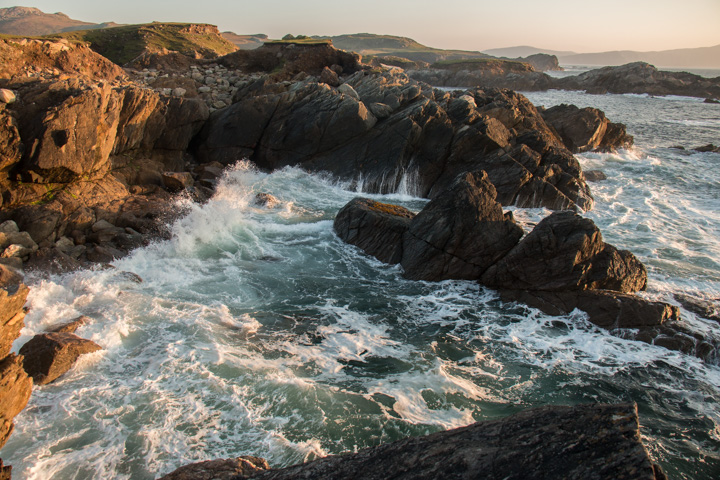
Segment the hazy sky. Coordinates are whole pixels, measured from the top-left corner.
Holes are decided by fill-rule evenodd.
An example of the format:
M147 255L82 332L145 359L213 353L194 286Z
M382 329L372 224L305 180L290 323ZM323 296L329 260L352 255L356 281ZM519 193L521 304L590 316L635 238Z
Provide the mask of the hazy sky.
M529 45L549 49L588 52L625 49L645 51L720 45L720 0L606 0L599 2L576 0L360 0L353 1L301 0L185 0L165 1L143 0L32 0L19 4L15 1L0 0L0 7L21 5L37 7L48 13L62 12L75 19L92 22L145 23L153 21L203 22L218 25L221 31L229 30L238 33L264 33L276 39L287 33L313 35L330 35L365 32L406 36L433 47L477 50L522 45Z

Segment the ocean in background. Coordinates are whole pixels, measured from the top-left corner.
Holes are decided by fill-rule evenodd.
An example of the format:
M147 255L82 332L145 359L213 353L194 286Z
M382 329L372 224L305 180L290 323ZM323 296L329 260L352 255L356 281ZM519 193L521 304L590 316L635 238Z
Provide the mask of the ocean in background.
M559 71L546 71L545 73L554 78L562 78L581 74L594 69L602 68L602 66L596 65L559 65L565 70ZM681 72L686 72L708 78L715 78L720 77L720 69L696 68L657 67L660 71Z
M104 350L83 357L69 373L53 384L35 388L28 407L15 419L16 429L2 452L17 479L152 479L189 462L242 455L261 455L275 467L504 416L538 405L601 402L638 402L642 435L651 455L673 479L714 479L720 471L720 367L680 353L618 337L587 322L581 312L554 318L524 306L501 303L494 292L469 281L415 282L402 279L400 267L384 265L336 238L331 223L338 210L359 193L331 179L290 167L268 174L240 161L223 179L214 197L204 206L181 201L186 213L171 226L172 238L141 249L115 263L115 270L91 270L45 279L31 279L30 309L19 345L47 327L85 314L94 319L77 333L102 345ZM588 153L578 156L583 168L604 170L609 180L591 184L597 206L586 214L598 224L606 241L636 254L649 269L647 298L673 302L672 292L720 299L720 155L669 148L720 143L720 107L691 98L636 95L589 95L577 92L526 93L536 105L574 104L601 108L611 120L626 123L637 141L634 149L613 154ZM413 186L407 181L399 193L370 197L419 211L427 201L412 196ZM527 230L550 211L512 208ZM699 331L718 331L718 325L683 311L684 323ZM257 192L269 192L281 200L279 207L268 209L252 204ZM141 276L141 284L123 271Z

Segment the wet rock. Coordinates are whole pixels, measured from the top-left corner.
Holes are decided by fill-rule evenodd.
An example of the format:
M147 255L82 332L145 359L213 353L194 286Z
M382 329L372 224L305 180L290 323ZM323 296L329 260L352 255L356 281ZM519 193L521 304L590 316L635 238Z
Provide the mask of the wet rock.
M469 426L365 449L358 452L326 457L304 464L260 473L252 478L260 480L278 480L306 478L321 479L361 478L369 480L392 479L405 480L484 478L495 480L514 478L625 478L657 480L666 478L659 467L652 463L641 440L636 406L628 404L614 405L595 404L570 407L548 406L528 410L502 419L479 422Z
M75 333L78 328L88 323L91 319L85 316L79 316L73 320L50 328L47 332L54 333Z
M193 185L194 181L191 174L187 172L166 172L162 174L162 181L166 188L171 192L179 192Z
M573 153L585 152L590 150L613 151L622 148L629 148L633 143L633 137L626 134L624 124L611 124L602 111L589 107L581 109L573 105L562 104L543 111L541 114L545 121L557 131L562 139L565 146Z
M259 457L247 456L240 457L205 461L192 464L181 467L170 473L160 478L159 480L235 480L248 478L258 473L270 469L267 461Z
M0 362L0 448L6 443L13 430L14 426L12 422L14 417L20 413L26 406L31 394L33 381L26 373L23 369L22 356L18 356L11 354L4 357Z
M24 369L33 379L36 384L42 385L52 382L65 373L71 368L79 356L101 350L100 346L89 340L81 338L71 333L47 333L36 335L21 348L19 354L24 356L23 365Z
M0 459L0 480L11 480L11 478L12 466L8 465L4 465L2 459Z
M704 153L708 152L715 153L720 153L720 147L718 147L713 144L708 144L706 145L693 148L693 150L699 152Z
M364 198L355 198L339 211L334 222L334 230L341 239L347 243L357 246L365 252L383 262L391 264L399 263L402 258L403 246L403 236L408 229L411 221L415 214L402 207L383 203Z
M511 214L505 215L496 199L496 191L485 172L462 174L446 191L433 199L410 223L409 228L403 239L402 258L401 262L405 277L416 280L439 281L447 279L478 279L486 269L492 265L517 244L523 234L522 228L515 223Z
M267 193L263 192L259 192L254 196L253 203L257 206L273 209L274 208L281 203L274 195Z
M544 219L514 248L496 264L490 267L482 276L481 283L492 288L555 291L593 289L609 289L627 293L644 290L647 280L646 268L629 252L619 250L603 242L600 231L592 221L573 212L555 212Z
M552 292L536 290L501 290L501 300L508 302L520 302L540 310L549 315L565 315L576 309L586 312L591 323L607 329L626 328L642 328L658 326L668 321L680 319L678 309L666 303L649 301L635 295L625 294L604 290L589 290Z
M708 97L703 102L703 103L712 104L720 104L720 100Z
M586 181L595 182L604 181L608 178L606 174L600 170L584 170L584 174Z
M720 299L716 299L710 300L690 295L680 293L676 293L672 295L684 308L693 313L707 319L720 322Z

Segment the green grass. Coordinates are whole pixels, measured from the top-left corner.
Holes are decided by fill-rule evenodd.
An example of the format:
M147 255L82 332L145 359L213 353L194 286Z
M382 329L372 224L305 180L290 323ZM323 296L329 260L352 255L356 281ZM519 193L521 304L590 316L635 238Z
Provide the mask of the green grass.
M135 58L145 51L156 52L164 49L186 54L192 54L197 51L210 56L218 56L233 52L237 49L233 44L222 38L219 34L209 33L191 33L184 30L194 25L207 26L203 24L174 23L149 23L151 24L130 25L101 29L72 31L49 35L44 38L51 39L64 38L69 41L89 43L92 49L117 64L123 65Z

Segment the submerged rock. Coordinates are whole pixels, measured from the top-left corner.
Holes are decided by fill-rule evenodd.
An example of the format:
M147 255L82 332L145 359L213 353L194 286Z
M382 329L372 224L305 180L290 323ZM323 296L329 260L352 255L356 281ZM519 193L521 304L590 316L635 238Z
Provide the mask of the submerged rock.
M70 369L80 355L101 350L100 346L89 340L81 338L71 333L46 333L37 335L20 348L20 355L24 355L23 366L26 372L32 377L36 384L41 385L51 383Z
M598 405L560 406L549 406L532 409L501 419L479 422L469 426L365 449L358 452L322 458L305 464L259 473L252 477L261 480L277 480L311 478L320 480L361 478L366 480L397 479L481 479L496 480L513 478L536 479L579 479L583 478L653 480L666 479L660 467L652 463L640 437L637 407L629 404L615 405Z

